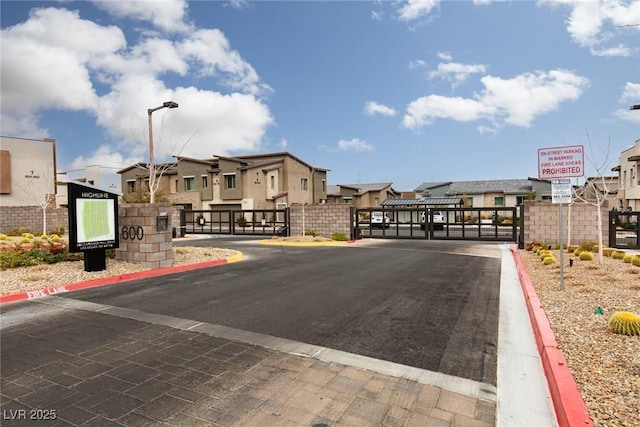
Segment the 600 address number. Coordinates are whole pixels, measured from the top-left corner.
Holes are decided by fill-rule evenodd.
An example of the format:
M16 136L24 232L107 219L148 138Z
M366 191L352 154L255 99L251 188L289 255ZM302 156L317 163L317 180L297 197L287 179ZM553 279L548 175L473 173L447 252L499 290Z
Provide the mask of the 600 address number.
M121 234L123 239L126 240L142 240L144 236L144 231L142 227L141 226L135 227L131 226L129 227L123 226L121 230Z

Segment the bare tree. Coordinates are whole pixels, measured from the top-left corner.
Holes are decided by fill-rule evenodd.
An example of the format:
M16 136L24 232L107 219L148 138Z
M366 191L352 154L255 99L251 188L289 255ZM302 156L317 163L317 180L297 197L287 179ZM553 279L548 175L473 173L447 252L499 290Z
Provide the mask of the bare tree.
M604 157L601 163L597 163L593 155L585 155L588 161L595 171L595 175L591 179L587 178L582 186L575 189L574 194L575 200L592 205L596 207L598 244L598 263L602 265L604 263L603 252L603 240L602 215L601 208L607 200L607 196L611 194L610 187L611 181L607 180L606 171L610 170L610 141L606 150L601 150ZM589 136L586 136L591 149L592 145Z
M42 209L43 219L43 223L42 234L46 234L47 220L47 210L52 204L51 198L55 196L55 188L53 193L47 193L47 191L53 188L55 178L51 164L39 164L40 167L31 171L31 179L25 184L18 184L16 185L22 192L30 202ZM42 187L46 190L43 196L41 192L41 189L35 188L35 179L42 180ZM55 204L55 200L54 198L53 204Z
M156 203L156 194L159 192L162 179L165 173L175 166L175 162L167 163L157 163L154 154L154 147L155 143L152 138L148 138L150 142L149 150L150 150L149 162L136 164L136 167L145 171L148 178L148 194L143 191L131 200L134 203L141 203L145 202ZM173 156L179 156L187 145L197 134L200 130L196 130L192 135L183 142L181 146L177 149L177 144L172 145L171 151L178 153ZM160 142L161 145L164 126L164 116L161 122ZM146 136L143 131L143 135L147 140Z

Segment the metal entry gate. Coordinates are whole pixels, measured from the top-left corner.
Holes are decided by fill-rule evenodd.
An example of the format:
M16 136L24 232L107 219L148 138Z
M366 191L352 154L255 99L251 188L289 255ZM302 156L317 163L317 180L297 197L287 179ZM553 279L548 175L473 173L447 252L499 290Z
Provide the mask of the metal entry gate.
M266 209L264 210L186 210L181 212L181 237L185 234L218 234L241 235L289 235L289 209Z
M640 211L622 212L618 212L610 211L609 216L609 246L616 248L640 249L640 229L639 225L640 219Z
M376 208L356 209L353 220L355 237L413 239L452 240L481 240L517 242L519 238L520 220L517 207L491 208ZM380 220L380 211L386 219Z

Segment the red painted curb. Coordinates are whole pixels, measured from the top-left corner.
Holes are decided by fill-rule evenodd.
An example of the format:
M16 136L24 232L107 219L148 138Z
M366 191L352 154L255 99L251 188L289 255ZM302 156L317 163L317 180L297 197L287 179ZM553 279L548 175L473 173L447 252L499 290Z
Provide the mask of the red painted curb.
M513 254L535 337L537 347L539 352L555 410L558 423L560 427L594 426L593 422L590 417L586 406L561 350L558 346L555 336L537 295L517 247L511 245L510 250Z
M9 295L0 296L0 304L36 298L89 288L114 284L132 280L158 276L214 266L228 263L228 259L221 259L219 260L209 261L200 263L176 266L139 272L125 274L103 278L96 279L57 287L49 288Z

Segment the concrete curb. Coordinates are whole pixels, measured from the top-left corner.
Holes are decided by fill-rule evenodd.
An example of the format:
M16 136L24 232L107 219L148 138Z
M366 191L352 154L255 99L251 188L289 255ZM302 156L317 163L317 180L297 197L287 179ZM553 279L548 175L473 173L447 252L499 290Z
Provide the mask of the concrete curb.
M95 287L115 284L132 280L152 277L181 272L220 265L237 262L243 259L244 255L238 251L234 251L236 254L228 258L193 264L182 265L120 275L91 280L62 286L31 291L15 294L0 296L0 304L1 304L42 297Z
M540 302L519 252L516 246L510 246L510 250L513 255L535 337L536 344L547 380L558 423L560 427L594 426L593 422L590 417L586 406L561 350L558 346L555 336Z

